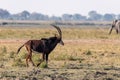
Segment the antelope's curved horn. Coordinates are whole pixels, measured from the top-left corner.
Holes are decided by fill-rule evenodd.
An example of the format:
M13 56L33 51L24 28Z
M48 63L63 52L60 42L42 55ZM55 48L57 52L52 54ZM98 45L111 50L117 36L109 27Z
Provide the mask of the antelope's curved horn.
M62 37L62 33L61 29L57 26L53 24L51 24L52 26L56 28L60 36L61 39Z

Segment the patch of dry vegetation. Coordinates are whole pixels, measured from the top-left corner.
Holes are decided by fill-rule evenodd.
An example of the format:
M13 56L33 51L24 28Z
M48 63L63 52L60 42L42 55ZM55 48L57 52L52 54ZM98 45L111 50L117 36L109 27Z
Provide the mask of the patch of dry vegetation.
M39 39L43 37L47 37L52 36L57 33L56 29L54 29L54 28L50 26L45 26L47 27L42 28L44 27L41 28L37 27L34 28L34 27L27 28L26 26L25 28L21 27L0 27L0 39ZM63 39L71 39L69 40L74 39L72 40L79 39L120 39L119 35L116 35L114 29L113 32L111 35L112 36L108 35L109 30L108 32L109 29L107 28L87 28L89 29L85 28L73 28L75 27L71 28L72 27L68 28L65 28L63 27L61 28L63 32Z
M35 75L33 74L35 72L36 76L38 79L45 78L50 78L54 77L56 78L57 77L53 75L60 75L61 77L64 76L69 79L73 80L82 79L86 77L84 76L88 76L85 78L92 78L93 76L97 76L96 80L97 79L99 78L98 74L101 76L104 72L100 72L102 69L102 71L107 70L111 70L110 72L106 72L104 73L114 76L111 74L113 70L118 69L120 68L120 46L119 48L120 40L120 35L116 35L114 31L113 31L112 35L108 35L108 29L102 29L94 28L90 29L84 28L62 28L63 34L63 41L65 42L65 46L62 46L58 45L53 52L52 51L49 57L49 66L47 70L42 69L39 73L39 69L38 68L34 70L33 68L29 68L29 71L26 67L25 60L27 53L27 52L24 47L17 56L16 52L17 50L25 41L27 41L29 39L39 39L43 37L46 37L53 36L57 31L53 28L54 29L50 28L0 28L0 68L1 70L0 71L5 71L5 69L12 70L13 70L14 75L11 75L16 78L15 71L17 72L22 71L21 73L19 73L24 79L28 79L29 75ZM41 56L38 54L33 54L33 59L36 65L40 60ZM7 76L11 76L7 73L5 74L0 73L4 76L3 77ZM27 72L25 73L25 76L23 76L24 74L22 73L26 71L26 69L29 72L27 74ZM42 67L46 67L46 65L44 63L40 66ZM113 73L117 75L119 75L119 72L115 73L114 71ZM64 70L64 72L59 72L61 71L60 69ZM106 74L104 78L107 79L108 75L107 77ZM76 75L79 73L81 75ZM120 77L118 76L118 80ZM32 73L30 73L29 73L30 72L32 71ZM90 75L88 74L93 73ZM43 72L46 71L46 72L47 73ZM51 71L49 72L47 72L47 71ZM23 70L20 69L22 68ZM52 68L54 69L49 69ZM57 70L55 69L58 68ZM80 73L82 72L83 74ZM31 77L34 78L33 76Z

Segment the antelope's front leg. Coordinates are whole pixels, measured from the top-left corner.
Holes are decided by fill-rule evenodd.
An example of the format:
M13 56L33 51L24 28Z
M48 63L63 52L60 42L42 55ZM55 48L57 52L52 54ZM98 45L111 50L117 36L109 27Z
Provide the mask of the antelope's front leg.
M46 63L48 66L48 58L49 54L46 54Z
M109 34L111 34L113 27L111 27L111 30L110 28Z
M45 59L45 54L43 52L42 57L42 61L41 61L37 64L37 68Z

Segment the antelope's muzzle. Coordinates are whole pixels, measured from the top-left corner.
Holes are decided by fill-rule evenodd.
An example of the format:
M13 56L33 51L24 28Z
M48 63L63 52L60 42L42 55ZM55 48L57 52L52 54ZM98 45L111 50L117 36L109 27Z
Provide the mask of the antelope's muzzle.
M64 45L64 43L61 39L60 44L63 45Z

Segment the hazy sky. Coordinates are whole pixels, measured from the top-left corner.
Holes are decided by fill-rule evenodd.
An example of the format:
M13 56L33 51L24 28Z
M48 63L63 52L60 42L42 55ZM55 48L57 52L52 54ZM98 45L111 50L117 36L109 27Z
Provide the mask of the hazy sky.
M9 12L13 14L16 13L23 12L21 11L26 10L32 13L32 12L36 12L44 14L51 16L51 15L60 16L65 13L71 14L78 13L84 15L88 15L88 12L92 10L96 10L98 13L102 14L109 13L120 14L120 0L0 0L0 8L8 10Z

